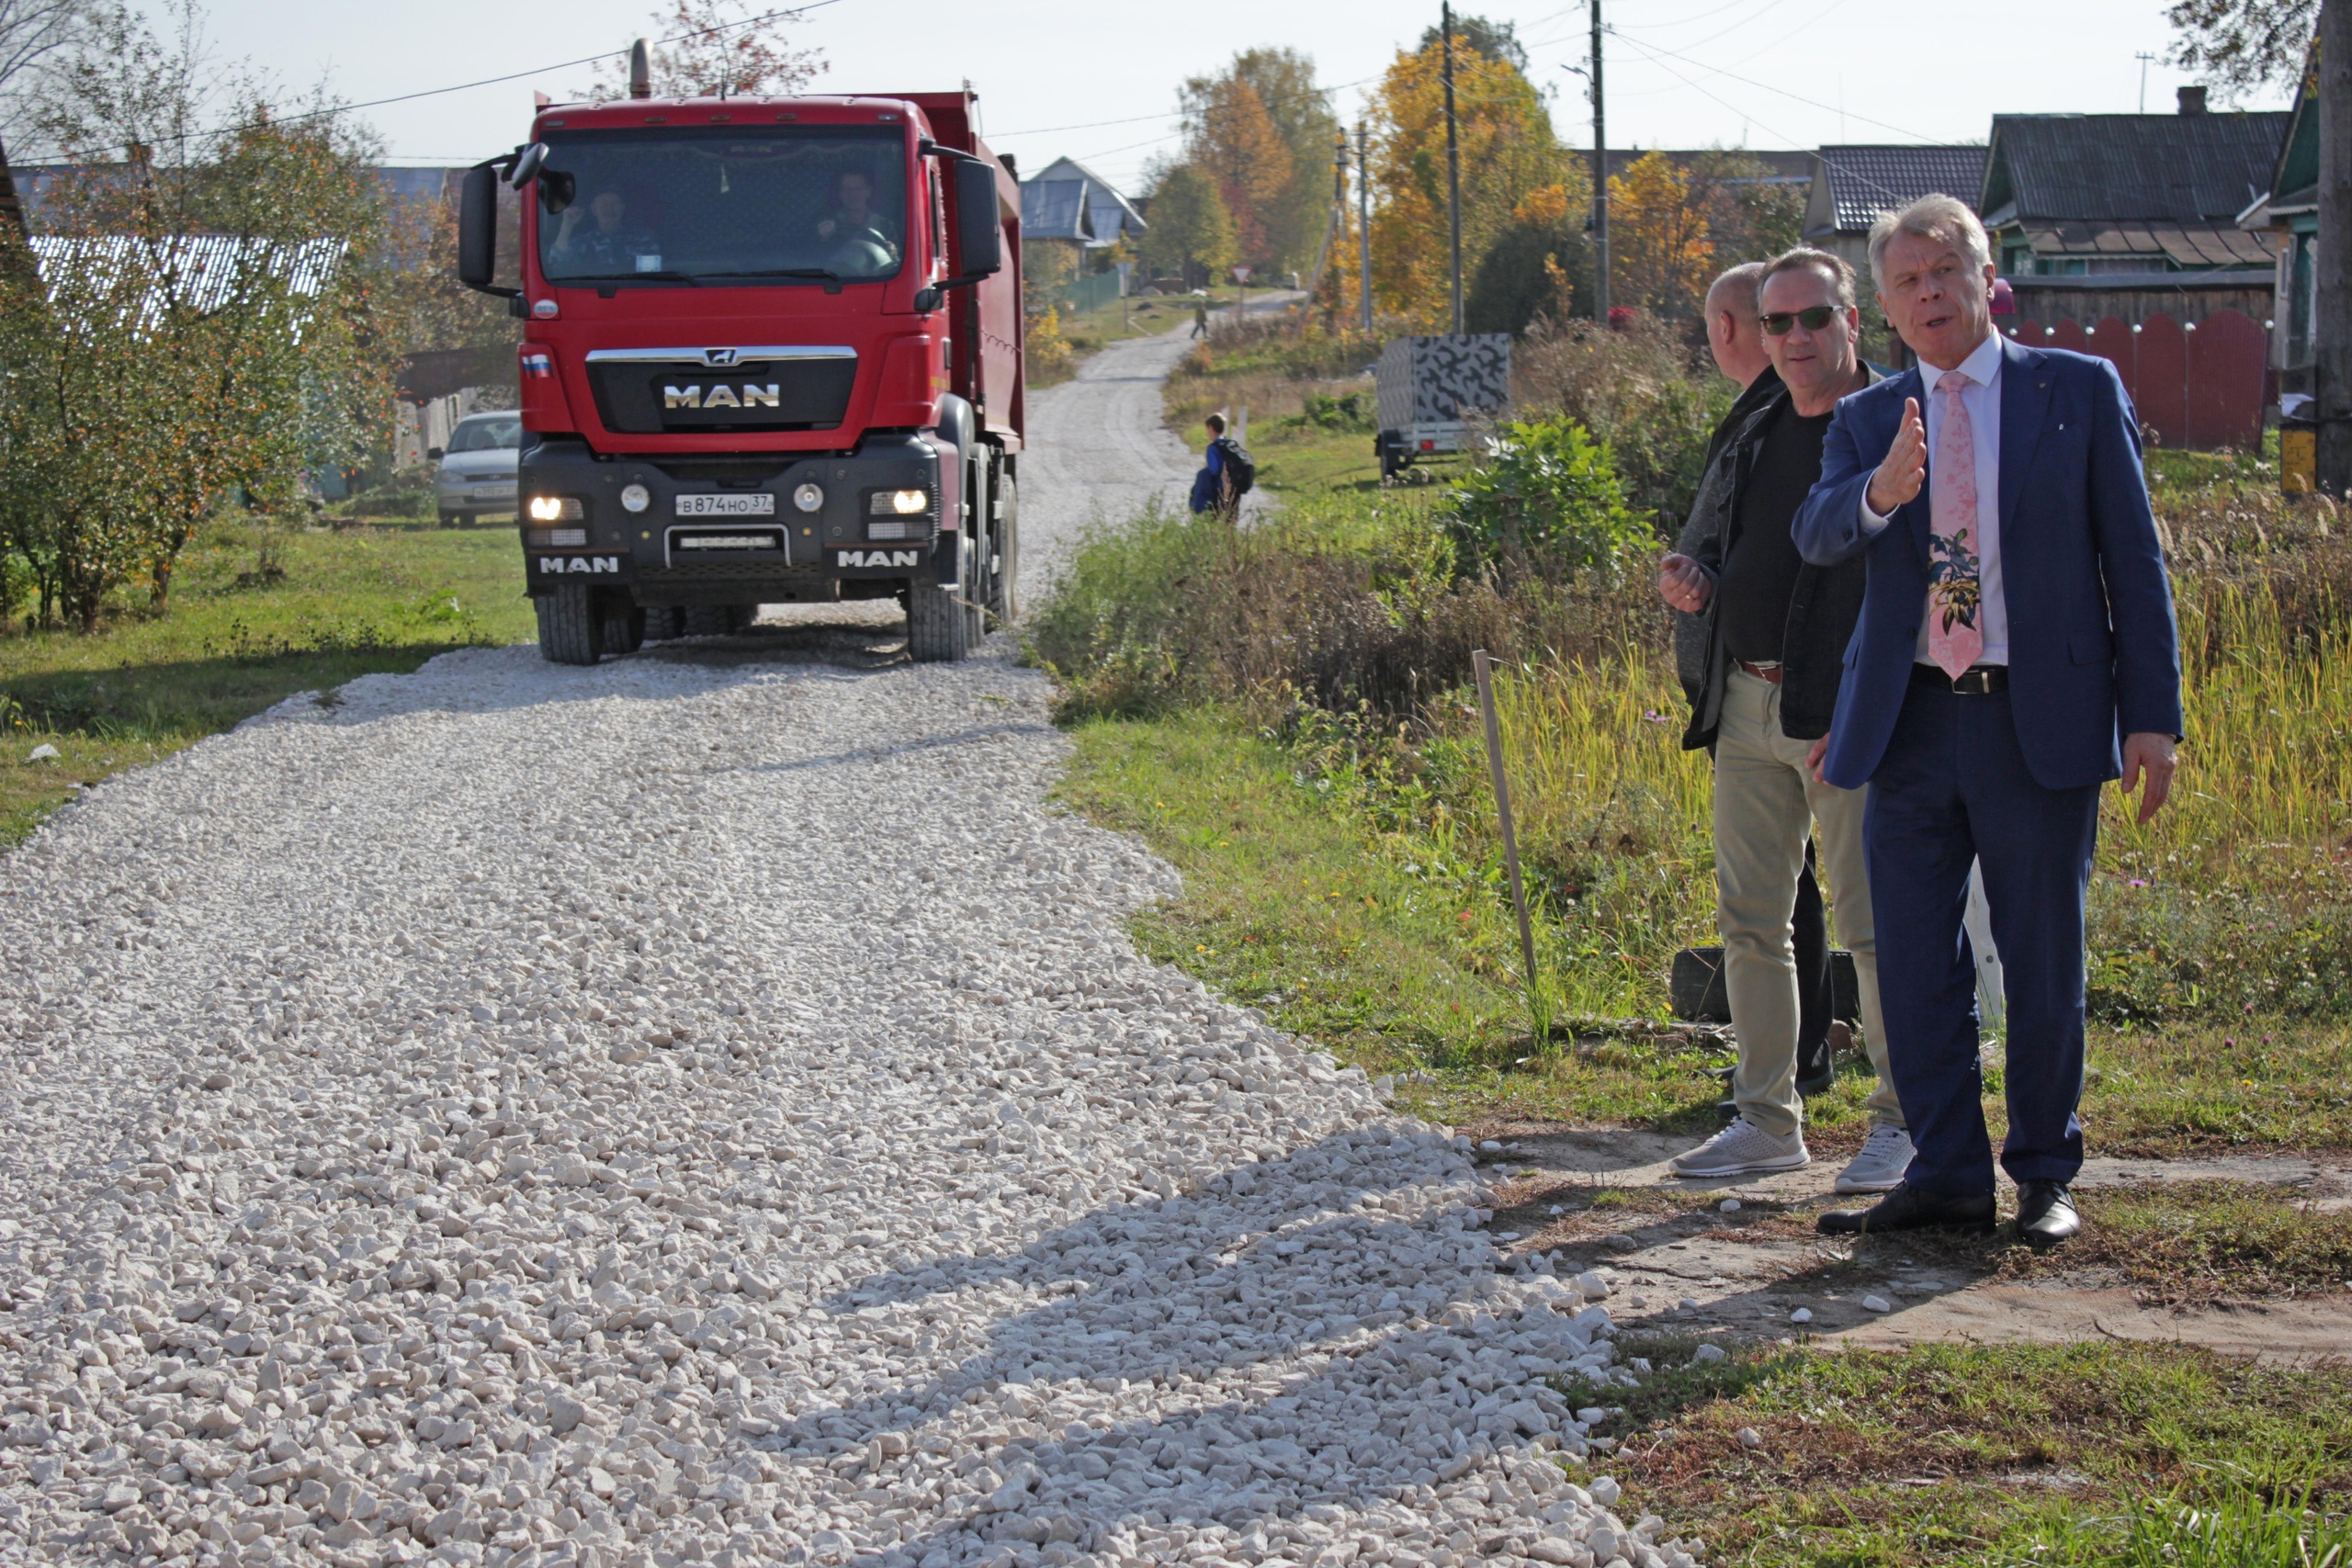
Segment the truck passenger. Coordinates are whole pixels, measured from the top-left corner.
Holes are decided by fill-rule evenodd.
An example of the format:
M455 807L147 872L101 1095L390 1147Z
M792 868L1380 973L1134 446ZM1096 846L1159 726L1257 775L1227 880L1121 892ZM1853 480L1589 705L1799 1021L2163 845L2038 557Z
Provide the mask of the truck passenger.
M564 265L566 273L573 276L634 273L648 257L656 270L660 268L661 243L644 229L626 224L627 201L617 189L608 188L597 192L584 208L575 205L563 210L551 258ZM592 228L582 225L583 211L594 219Z

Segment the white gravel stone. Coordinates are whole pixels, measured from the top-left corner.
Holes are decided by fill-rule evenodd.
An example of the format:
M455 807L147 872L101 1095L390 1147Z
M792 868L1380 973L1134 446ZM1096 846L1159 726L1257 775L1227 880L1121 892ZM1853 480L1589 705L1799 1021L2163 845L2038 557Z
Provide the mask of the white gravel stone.
M1799 1307L1791 1312L1789 1321L1795 1324L1804 1324L1813 1321L1814 1314L1809 1308Z
M1136 843L1050 810L1043 798L1066 743L1046 719L1047 683L998 649L962 667L847 666L679 651L560 670L527 649L469 650L278 709L104 789L0 862L0 1529L37 1560L526 1566L874 1564L1398 1562L1619 1526L1612 1482L1577 1491L1544 1449L1585 1444L1547 1377L1622 1382L1607 1316L1551 1279L1498 1276L1480 1179L1449 1132L1394 1114L1363 1076L1135 953L1122 922L1178 882ZM1050 407L1157 431L1150 343L1104 353ZM1079 520L1024 492L1041 559Z
M1861 1304L1864 1310L1876 1314L1884 1314L1892 1312L1894 1303L1886 1298L1876 1294L1867 1294L1862 1300Z

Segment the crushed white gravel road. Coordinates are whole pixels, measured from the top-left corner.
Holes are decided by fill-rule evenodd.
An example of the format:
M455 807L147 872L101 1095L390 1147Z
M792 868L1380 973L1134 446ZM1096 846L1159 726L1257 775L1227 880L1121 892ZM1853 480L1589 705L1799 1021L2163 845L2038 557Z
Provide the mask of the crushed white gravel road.
M1046 720L1046 683L1001 649L961 667L906 665L885 631L782 626L573 671L522 649L462 652L301 703L96 789L0 867L0 1560L478 1564L1252 1562L1688 1562L1655 1520L1623 1523L1542 1450L1585 1440L1544 1375L1573 1367L1616 1378L1604 1314L1566 1280L1497 1274L1476 1172L1455 1139L1385 1110L1376 1086L1132 951L1122 917L1176 888L1163 863L1044 804L1064 742ZM1033 562L1087 509L1049 486L1078 469L1123 389L1079 386L1041 401L1025 517ZM1148 342L1095 360L1090 381L1155 367ZM1149 446L1102 439L1106 462Z

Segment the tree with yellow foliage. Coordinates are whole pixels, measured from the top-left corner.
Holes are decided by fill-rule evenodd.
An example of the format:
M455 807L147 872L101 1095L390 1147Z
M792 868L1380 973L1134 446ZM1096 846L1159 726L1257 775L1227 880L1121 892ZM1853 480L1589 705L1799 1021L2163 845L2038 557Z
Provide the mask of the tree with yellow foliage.
M1441 46L1433 39L1413 53L1398 52L1373 99L1373 177L1378 202L1373 224L1374 299L1380 309L1442 330L1450 317L1449 225ZM1453 51L1465 285L1503 239L1516 228L1557 227L1589 205L1589 184L1575 160L1559 144L1537 89L1512 63L1483 56L1457 37ZM1352 288L1354 256L1342 256ZM1539 268L1548 247L1533 244Z
M1330 205L1331 149L1339 127L1322 91L1315 87L1313 60L1293 50L1262 48L1240 51L1218 75L1189 79L1182 93L1186 141L1183 160L1211 173L1235 228L1238 258L1269 272L1307 268L1325 233Z
M1609 180L1611 301L1643 307L1663 315L1694 314L1714 271L1714 249L1704 205L1689 174L1660 151L1652 150Z

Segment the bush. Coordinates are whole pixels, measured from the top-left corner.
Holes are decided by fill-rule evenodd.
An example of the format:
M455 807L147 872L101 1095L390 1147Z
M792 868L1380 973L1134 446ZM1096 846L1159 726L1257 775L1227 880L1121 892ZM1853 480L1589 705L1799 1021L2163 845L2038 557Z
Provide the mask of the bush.
M1709 438L1737 392L1730 380L1717 374L1677 327L1635 311L1620 326L1603 329L1583 321L1538 326L1515 354L1515 405L1531 418L1562 414L1577 422L1609 447L1629 506L1651 513L1663 537L1678 535L1696 493Z
M1589 572L1613 583L1629 562L1650 548L1655 536L1645 520L1628 507L1610 452L1571 418L1557 418L1503 425L1493 457L1475 468L1448 492L1446 525L1464 570L1522 564L1547 580L1560 581Z
M1050 307L1042 313L1030 319L1026 328L1025 365L1027 383L1034 388L1048 387L1068 378L1075 372L1075 358L1072 345L1062 333L1057 310Z
M1339 396L1310 392L1304 399L1303 417L1307 422L1324 430L1344 433L1372 433L1377 426L1376 394L1360 389Z

